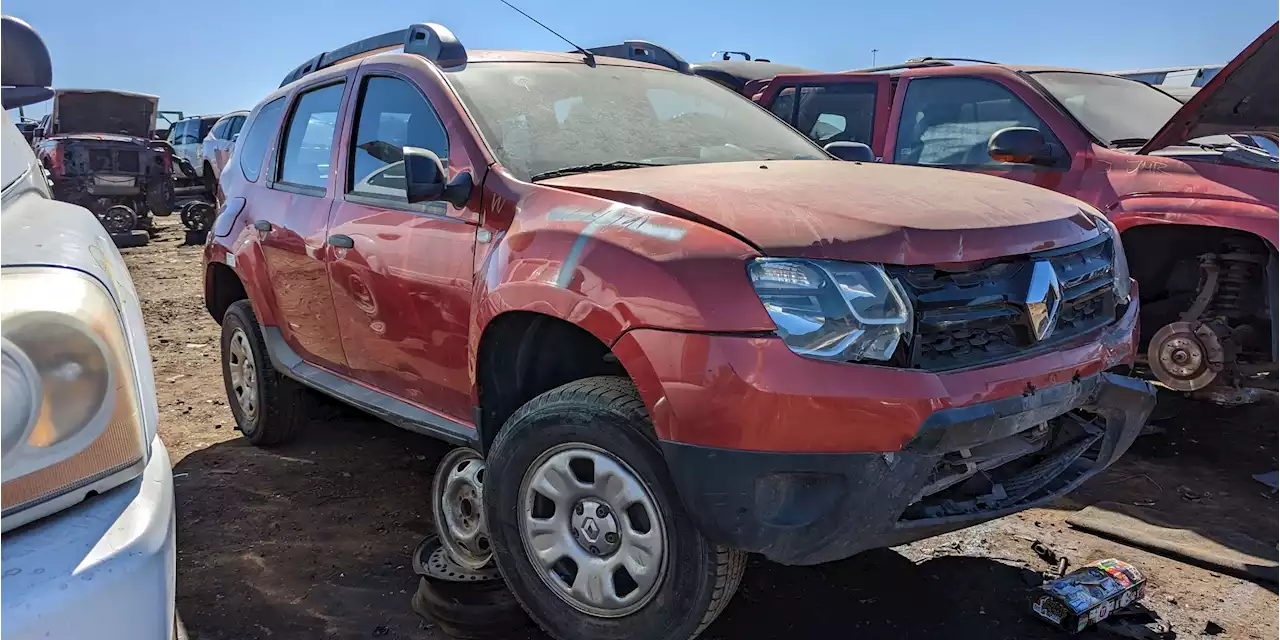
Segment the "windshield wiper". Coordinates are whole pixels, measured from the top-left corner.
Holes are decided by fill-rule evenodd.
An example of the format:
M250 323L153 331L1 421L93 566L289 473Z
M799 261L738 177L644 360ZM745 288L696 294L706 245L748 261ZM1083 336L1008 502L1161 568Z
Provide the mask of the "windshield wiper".
M636 168L666 166L660 163L652 163L629 161L613 161L609 162L596 163L567 167L532 175L530 180L535 181L576 174Z
M1135 137L1131 138L1122 138L1109 141L1109 146L1116 147L1139 147L1145 145L1149 140L1148 138Z

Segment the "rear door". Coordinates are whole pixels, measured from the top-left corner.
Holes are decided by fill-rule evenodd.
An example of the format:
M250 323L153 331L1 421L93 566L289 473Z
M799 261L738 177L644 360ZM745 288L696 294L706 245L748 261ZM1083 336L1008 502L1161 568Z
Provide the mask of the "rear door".
M254 200L254 230L258 235L268 276L276 297L279 328L290 347L308 362L343 374L346 370L346 360L341 347L325 263L327 252L326 227L335 187L330 175L338 136L336 124L340 118L346 82L340 78L300 89L287 112L280 133L280 140L267 172L267 188L259 191Z
M780 75L774 78L756 99L758 103L819 144L824 146L833 142L856 142L867 144L878 158L882 156L887 135L892 95L891 78L884 74L806 74Z
M368 64L363 69L349 124L349 147L344 150L345 193L338 195L329 230L332 290L343 343L353 377L389 394L464 422L470 421L471 394L467 347L475 240L479 213L468 205L460 208L441 202L409 203L405 196L405 175L400 157L405 145L432 150L442 161L451 178L473 167L462 144L451 144L449 132L421 88L422 84L386 65ZM451 107L447 100L441 100L444 110Z

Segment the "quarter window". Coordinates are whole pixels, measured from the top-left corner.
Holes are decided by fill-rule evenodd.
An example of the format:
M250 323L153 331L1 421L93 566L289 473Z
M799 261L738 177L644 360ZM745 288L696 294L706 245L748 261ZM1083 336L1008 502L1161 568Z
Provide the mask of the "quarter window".
M344 84L336 84L309 91L300 95L285 131L278 181L292 185L324 189L329 175L336 121L344 90Z
M916 78L909 82L902 107L894 153L895 163L958 167L998 166L1002 164L989 157L987 150L990 137L999 130L1010 127L1031 127L1041 131L1049 141L1057 143L1051 131L1020 98L998 83L976 78Z
M246 179L256 182L260 176L265 154L275 136L282 117L285 100L282 96L263 106L251 124L249 130L240 146L240 167Z
M385 200L408 206L402 149L407 146L426 149L435 153L448 168L448 136L436 113L418 89L400 78L373 76L364 81L349 160L348 192L354 195ZM441 214L447 212L443 202L417 203L414 208Z

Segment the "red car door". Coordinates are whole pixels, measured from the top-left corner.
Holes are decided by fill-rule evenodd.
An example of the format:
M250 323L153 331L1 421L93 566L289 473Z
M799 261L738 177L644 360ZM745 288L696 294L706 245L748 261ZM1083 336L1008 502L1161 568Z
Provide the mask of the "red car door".
M267 186L255 203L254 227L258 234L266 267L278 305L280 329L287 343L307 362L343 373L347 365L340 340L325 261L327 253L326 230L330 207L333 203L331 173L336 133L346 82L338 82L301 90L284 122L277 154L269 170Z
M868 145L877 157L882 157L887 131L887 124L891 103L891 78L884 74L862 73L815 74L779 75L773 79L755 100L820 145L836 142L858 142Z
M1013 70L998 65L963 65L905 71L897 87L885 160L889 162L978 172L1021 181L1069 194L1075 194L1091 147L1087 136ZM992 134L1009 127L1037 128L1057 153L1053 163L1041 164L1003 162L993 159L987 152Z
M431 150L440 157L451 177L471 169L470 157L445 127L420 86L433 86L426 77L418 83L376 63L362 66L357 95L352 97L353 115L347 122L349 143L343 154L345 183L331 216L329 269L340 332L352 375L359 381L408 402L464 422L471 422L471 385L468 366L468 326L478 212L440 202L407 203L401 148L409 146Z

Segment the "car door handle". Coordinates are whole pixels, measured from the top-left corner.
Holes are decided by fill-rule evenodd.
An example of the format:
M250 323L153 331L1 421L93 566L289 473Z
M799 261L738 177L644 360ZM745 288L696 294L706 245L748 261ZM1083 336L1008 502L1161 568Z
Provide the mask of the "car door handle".
M259 220L254 223L254 227L259 231L266 232L270 232L272 229L272 225L269 221L263 220Z
M332 235L328 237L328 244L338 248L350 249L354 247L354 240L346 235L338 234L336 235Z

